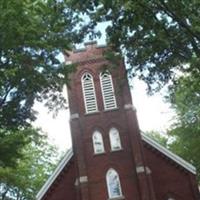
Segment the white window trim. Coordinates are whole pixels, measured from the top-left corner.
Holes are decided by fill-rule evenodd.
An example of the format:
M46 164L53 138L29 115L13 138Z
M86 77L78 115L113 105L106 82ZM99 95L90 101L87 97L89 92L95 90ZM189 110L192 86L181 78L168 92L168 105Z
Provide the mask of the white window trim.
M109 136L110 142L111 151L118 151L122 150L121 140L120 135L118 129L117 129L113 127L112 127L109 132ZM113 144L111 136L113 130L116 131L117 131L119 140L119 149L114 149L112 144Z
M111 168L107 171L106 176L106 182L107 188L109 199L114 199L123 198L124 196L122 194L121 184L119 175L115 169ZM111 193L109 183L109 179L108 175L109 171L113 171L117 174L119 183L119 187L120 195L116 196L112 196Z
M110 81L110 86L112 91L111 91L113 94L113 100L112 104L113 102L113 107L109 108L107 108L107 106L105 98L105 94L103 88L103 74L104 72L101 72L99 76L100 76L101 94L102 93L104 108L104 110L112 110L117 108L116 98L114 89L113 84L112 76L109 71L107 71L104 73L107 73L109 77Z
M93 76L89 73L87 72L83 74L81 78L82 87L82 91L84 99L84 103L85 109L86 114L98 112L98 109L96 97L95 84L94 86ZM95 109L94 111L90 111L89 112L88 107L91 107L91 105L88 105L86 99L85 89L84 84L84 76L87 74L91 76L91 82L93 90L94 98L94 105Z
M93 144L94 154L96 155L105 153L104 143L102 134L100 133L102 132L96 131L95 130L92 136ZM95 147L96 147L94 139L94 135L97 134L101 135L101 140L102 148L102 152L97 152Z

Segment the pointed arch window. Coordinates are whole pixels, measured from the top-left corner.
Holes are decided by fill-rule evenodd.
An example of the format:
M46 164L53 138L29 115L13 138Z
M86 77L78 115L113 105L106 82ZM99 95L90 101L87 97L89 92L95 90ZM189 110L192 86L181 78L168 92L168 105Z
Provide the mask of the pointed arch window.
M102 134L98 131L95 131L93 134L93 141L94 153L97 154L104 153L105 149L104 151L104 146Z
M116 99L114 92L113 84L112 79L112 77L109 71L105 71L100 74L100 78L101 88L103 98L104 108L105 110L109 110L112 109L117 108Z
M93 78L91 74L87 73L83 74L81 81L82 81L82 87L84 99L86 113L90 113L95 112L98 110L97 107L96 95L95 90Z
M122 193L120 181L118 173L113 169L112 168L108 170L106 176L106 180L107 184L108 194L110 199L120 197L122 197Z
M109 134L111 149L113 151L121 150L122 149L121 144L120 136L119 135L119 131L115 128L111 128Z

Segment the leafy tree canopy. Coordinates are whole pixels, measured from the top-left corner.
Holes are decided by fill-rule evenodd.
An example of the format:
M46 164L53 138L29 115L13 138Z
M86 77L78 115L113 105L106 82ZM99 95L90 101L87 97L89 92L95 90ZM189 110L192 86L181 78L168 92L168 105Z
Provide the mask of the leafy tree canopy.
M200 183L200 145L199 147L200 141L200 104L199 106L200 98L200 84L198 76L191 76L191 74L185 74L181 78L180 76L175 85L170 88L170 92L167 98L175 112L176 116L175 116L173 125L169 128L168 133L168 137L166 138L160 135L155 132L149 132L148 135L155 140L161 144L189 162L195 166L197 170L197 178Z
M29 144L32 140L36 140L39 139L38 131L34 129L30 128L26 128L28 129L20 130L8 130L0 129L0 167L7 167L5 166L13 167L15 166L19 158L23 156L22 150L25 145Z
M29 128L31 123L36 117L36 113L32 109L35 100L40 101L45 98L50 109L60 108L58 107L65 105L65 101L61 94L63 85L67 80L67 75L73 68L62 64L59 58L60 53L71 48L72 41L78 41L76 34L77 30L76 28L79 18L75 13L68 8L67 1L51 0L19 0L15 1L11 0L2 0L0 6L0 156L0 166L4 166L8 164L12 165L15 159L19 157L21 149L30 140L32 131Z
M160 134L159 132L155 131L148 131L144 133L147 135L158 143L167 148L168 147L167 140L168 142L168 137Z
M169 131L169 137L173 137L173 141L170 145L170 148L174 151L179 155L194 165L197 169L198 180L200 181L200 144L200 103L199 105L200 99L200 84L198 76L187 75L183 77L179 78L177 85L171 88L171 92L169 98L169 100L174 108L177 115L175 122Z
M83 5L81 1L71 0L73 9L89 16L89 23L83 27L83 31L87 30L90 31L94 29L98 22L104 22L109 21L110 25L106 29L108 41L117 50L126 55L129 66L129 75L134 76L136 75L147 83L149 87L149 91L156 91L159 89L170 80L175 81L176 79L174 75L176 71L189 72L198 75L199 80L200 68L200 20L199 22L200 14L199 10L200 6L200 2L196 0L187 1L187 0L180 1L174 0L145 0L135 1L127 0L123 1L117 0L85 0Z
M27 145L23 147L23 158L19 159L17 164L15 168L11 168L7 167L4 168L0 167L0 178L1 176L0 185L0 200L34 200L37 193L47 179L49 175L51 175L56 166L58 162L59 157L57 149L53 146L48 143L45 137L40 137L36 140L32 140L32 142Z
M71 42L77 39L74 27L78 20L74 13L68 9L67 4L63 1L50 0L46 1L40 0L20 0L16 1L8 0L2 0L0 7L0 123L0 128L10 128L23 127L29 124L29 122L35 118L35 113L31 110L34 100L36 99L40 101L43 97L49 99L54 103L51 108L59 102L56 102L58 93L62 90L63 85L65 81L65 77L60 75L66 75L69 69L63 65L58 58L58 54L71 47Z

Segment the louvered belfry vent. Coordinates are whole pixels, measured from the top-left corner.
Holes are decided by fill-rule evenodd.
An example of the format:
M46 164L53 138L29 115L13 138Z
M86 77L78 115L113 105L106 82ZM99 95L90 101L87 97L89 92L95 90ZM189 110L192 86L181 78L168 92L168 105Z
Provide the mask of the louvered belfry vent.
M100 74L101 88L103 99L104 105L104 109L107 110L108 110L112 109L117 108L116 100L115 96L114 91L112 80L112 77L110 73L108 72L110 71L105 71Z
M84 73L86 74L83 74L82 79L82 87L84 99L86 113L98 112L96 111L98 111L96 97L95 89L92 75L88 73Z

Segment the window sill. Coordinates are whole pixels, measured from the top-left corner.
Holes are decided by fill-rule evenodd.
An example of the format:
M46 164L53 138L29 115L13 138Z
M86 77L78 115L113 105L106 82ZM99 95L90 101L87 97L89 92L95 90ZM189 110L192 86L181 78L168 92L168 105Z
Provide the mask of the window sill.
M94 156L105 155L106 154L105 150L104 152L98 153L94 153Z
M123 151L123 148L119 149L109 151L111 152L116 152Z
M102 111L104 112L115 111L119 110L119 107L117 107L116 108L106 109Z
M126 198L124 196L121 196L117 197L110 198L107 200L124 200Z
M86 116L98 114L101 112L99 111L94 111L96 112L85 113L84 115Z

